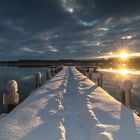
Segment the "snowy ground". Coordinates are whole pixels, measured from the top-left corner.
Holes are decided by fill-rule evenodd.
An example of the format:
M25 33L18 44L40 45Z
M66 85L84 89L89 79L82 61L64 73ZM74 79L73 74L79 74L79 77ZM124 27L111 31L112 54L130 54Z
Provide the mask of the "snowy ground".
M29 97L12 112L6 116L0 119L0 140L140 140L140 119L133 112L122 105L103 90L95 85L95 84L80 73L73 67L69 68L65 67L64 69L51 80L47 82L40 88L32 92L31 96Z

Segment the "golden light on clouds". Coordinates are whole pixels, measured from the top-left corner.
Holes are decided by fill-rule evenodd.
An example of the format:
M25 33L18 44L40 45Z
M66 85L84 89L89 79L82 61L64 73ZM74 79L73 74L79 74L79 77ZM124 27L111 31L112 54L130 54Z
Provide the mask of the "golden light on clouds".
M127 48L120 48L117 50L112 52L112 51L109 52L103 55L95 57L93 58L101 58L105 59L114 58L123 59L121 60L126 60L132 57L140 57L140 52L134 53L136 52L131 52L133 51Z

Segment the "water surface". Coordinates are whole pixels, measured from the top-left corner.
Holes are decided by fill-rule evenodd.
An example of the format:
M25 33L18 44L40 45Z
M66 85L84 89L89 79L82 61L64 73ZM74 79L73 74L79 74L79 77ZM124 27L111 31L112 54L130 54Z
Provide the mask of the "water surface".
M4 92L5 94L6 90L6 85L9 80L16 80L18 82L19 88L20 98L20 102L24 100L25 98L29 96L30 92L35 89L35 75L37 72L41 72L42 74L42 78L43 76L42 80L43 84L45 82L45 78L46 68L45 67L41 68L26 68L10 67L0 67L0 112L5 112L6 110L4 105L2 105L2 97Z
M19 87L20 98L20 102L22 102L25 98L29 96L30 92L35 89L35 74L40 71L42 74L43 80L42 78L42 83L46 82L45 81L45 77L46 69L48 68L27 68L9 67L0 67L0 112L6 112L6 108L3 104L2 106L2 96L6 91L6 87L7 81L15 79L18 83ZM108 91L110 95L111 95L115 98L120 101L120 88L122 81L126 79L130 79L133 83L132 96L132 107L140 112L140 71L138 70L130 70L122 69L118 70L114 69L101 69L99 70L103 72L103 88L107 91ZM96 82L96 81L94 78L93 80Z
M109 94L116 98L116 99L120 101L120 88L123 81L129 79L127 80L131 80L133 82L132 95L132 107L140 112L140 70L132 69L101 69L101 70L103 73L103 87L105 90L109 92Z

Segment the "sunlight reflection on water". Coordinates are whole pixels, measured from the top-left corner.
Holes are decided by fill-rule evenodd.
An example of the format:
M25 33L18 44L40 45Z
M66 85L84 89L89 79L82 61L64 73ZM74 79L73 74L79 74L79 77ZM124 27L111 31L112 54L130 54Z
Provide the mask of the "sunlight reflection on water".
M103 72L103 88L107 91L114 97L118 100L120 100L120 88L122 81L126 79L130 79L133 83L132 96L132 102L133 108L137 109L140 113L140 72L139 70L121 69L115 69L109 68L111 69L101 69L99 70ZM30 92L31 91L35 89L35 79L34 74L39 71L42 73L44 78L43 81L45 81L45 76L46 68L26 68L8 67L0 67L0 110L2 110L4 109L2 105L2 95L6 90L6 84L8 80L14 79L18 82L19 86L19 91L21 95L21 100L25 99L29 94Z
M120 87L122 83L124 80L128 80L128 79L132 81L133 82L132 97L132 104L133 108L138 110L140 113L140 70L130 69L115 69L109 68L111 69L99 69L101 70L98 70L102 72L104 76L103 77L103 88L107 91L114 97L118 100L120 101Z
M121 69L115 69L109 68L111 69L100 69L99 71L109 72L114 73L122 74L125 75L129 74L136 75L140 75L140 70L128 69L123 68Z

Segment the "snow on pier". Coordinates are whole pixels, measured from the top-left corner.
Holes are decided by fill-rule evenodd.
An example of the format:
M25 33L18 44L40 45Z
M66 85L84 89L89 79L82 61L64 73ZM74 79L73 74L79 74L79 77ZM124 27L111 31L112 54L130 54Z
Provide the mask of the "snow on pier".
M84 76L73 67L64 67L62 71L57 74L54 78L48 81L42 86L36 90L22 103L18 106L10 113L6 116L0 119L0 140L140 140L140 118L135 115L131 110L122 105L102 89L98 87L91 81L86 77Z

